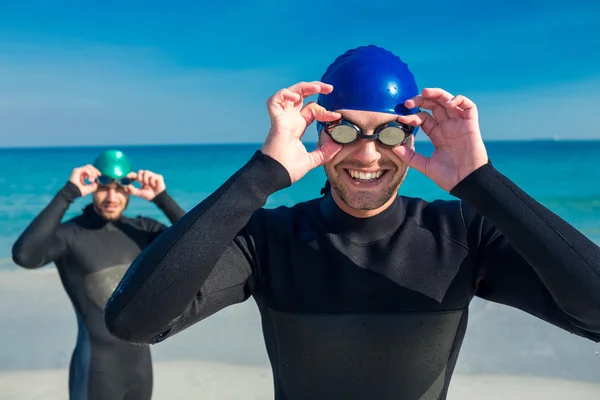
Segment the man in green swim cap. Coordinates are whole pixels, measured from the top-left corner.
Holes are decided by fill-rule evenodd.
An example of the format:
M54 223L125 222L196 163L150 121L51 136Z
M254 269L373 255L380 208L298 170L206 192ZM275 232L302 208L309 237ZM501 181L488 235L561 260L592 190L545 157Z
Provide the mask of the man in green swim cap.
M90 183L89 187L82 189L85 191L92 190L94 207L106 220L115 220L121 217L129 202L130 195L134 195L151 201L156 195L162 193L166 188L163 176L147 170L140 170L135 173L129 158L120 150L108 150L99 155L92 165L76 168L70 178L82 184ZM142 187L137 189L133 184L138 181Z
M120 150L109 150L100 154L93 163L73 169L69 180L50 203L33 221L13 246L13 261L24 268L35 269L54 262L66 292L72 302L77 319L78 339L71 360L69 382L69 399L120 400L124 399L147 400L151 398L153 383L152 363L149 347L127 344L113 337L107 331L103 318L104 305L134 258L168 227L155 220L140 216L133 218L123 216L131 195L151 201L165 213L172 224L185 213L167 193L164 179L161 175L145 170L135 171L128 157ZM63 223L61 221L66 211L75 199L92 194L92 202L84 208L83 213ZM137 181L141 188L133 186Z

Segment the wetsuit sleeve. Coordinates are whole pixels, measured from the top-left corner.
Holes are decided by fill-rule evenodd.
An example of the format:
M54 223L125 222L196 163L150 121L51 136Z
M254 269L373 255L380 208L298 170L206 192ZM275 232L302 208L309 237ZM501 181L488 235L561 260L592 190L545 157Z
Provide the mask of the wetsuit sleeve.
M185 212L175 201L166 190L156 196L152 201L156 206L162 210L172 224L178 221L185 213Z
M269 195L290 185L290 177L285 168L273 159L257 151L253 157L218 189L186 214L160 236L136 258L107 303L105 310L105 323L110 333L121 340L137 343L156 343L180 331L230 305L244 301L249 297L253 289L258 260L255 237L265 234L260 228L261 224L256 212L265 205Z
M12 248L12 255L13 261L18 265L30 269L39 268L55 261L62 256L66 249L66 243L63 233L63 228L61 221L65 213L69 207L76 198L81 196L79 189L72 182L67 182L67 184L57 193L53 199L31 223L16 241Z
M185 213L185 212L165 190L155 197L152 201L167 217L172 224L176 223ZM145 229L149 236L149 243L154 240L169 227L153 218L139 217L144 221Z
M481 214L469 212L466 206L462 208L468 235L475 238L478 267L476 287L478 296L488 300L515 307L575 334L600 342L600 248L572 226L532 198L490 164L486 164L464 179L451 193L471 206Z

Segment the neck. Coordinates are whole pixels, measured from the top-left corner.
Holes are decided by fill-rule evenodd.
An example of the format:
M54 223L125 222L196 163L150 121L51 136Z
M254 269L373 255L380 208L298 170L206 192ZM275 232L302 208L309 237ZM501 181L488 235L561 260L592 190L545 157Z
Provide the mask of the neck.
M95 204L93 204L91 208L97 219L106 223L110 222L114 223L120 219L122 214L117 216L113 218L108 217L101 212Z
M334 198L334 191L332 191L320 201L319 205L321 214L326 222L328 232L341 235L352 241L362 243L368 243L379 240L390 235L400 227L404 219L404 207L402 199L398 196L393 196L389 205L376 214L372 213L372 217L358 217L351 214L340 207L338 202Z
M390 207L394 202L396 196L392 196L388 201L378 208L370 210L360 210L354 209L348 206L339 196L335 190L331 190L331 195L336 204L341 210L350 215L356 218L369 218L377 215L381 213Z

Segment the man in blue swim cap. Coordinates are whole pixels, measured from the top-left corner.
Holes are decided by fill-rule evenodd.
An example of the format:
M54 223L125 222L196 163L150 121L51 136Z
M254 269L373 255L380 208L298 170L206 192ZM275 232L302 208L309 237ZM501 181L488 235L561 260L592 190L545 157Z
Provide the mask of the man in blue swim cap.
M527 194L490 164L479 128L477 108L471 99L428 87L419 92L414 78L405 63L389 51L372 45L350 50L335 60L319 82L302 82L279 91L266 102L272 126L264 144L242 168L154 242L153 246L139 255L106 306L105 320L111 334L134 343L158 343L228 306L254 297L260 312L266 347L272 365L275 399L445 399L466 330L470 301L476 296L518 308L589 341L600 341L600 247ZM331 188L322 196L288 207L264 208L269 196L301 179L308 171L323 165ZM410 166L420 171L458 199L432 202L397 194ZM436 147L430 158L415 152L413 139L417 126ZM301 140L307 127L317 120L319 148L309 153ZM304 98L317 94L318 101L304 105Z
M135 170L129 158L120 150L109 150L101 153L92 163L73 169L69 179L46 208L34 219L13 246L13 261L26 269L37 269L54 262L64 288L73 306L77 317L78 337L71 359L69 373L69 399L121 400L125 399L150 400L153 390L152 360L149 346L135 346L112 337L107 330L103 318L104 305L134 258L168 227L154 219L140 216L127 218L124 214L132 194L154 203L173 224L185 213L166 191L166 185L163 176L147 170ZM79 215L61 223L66 211L76 199L91 195L91 201Z

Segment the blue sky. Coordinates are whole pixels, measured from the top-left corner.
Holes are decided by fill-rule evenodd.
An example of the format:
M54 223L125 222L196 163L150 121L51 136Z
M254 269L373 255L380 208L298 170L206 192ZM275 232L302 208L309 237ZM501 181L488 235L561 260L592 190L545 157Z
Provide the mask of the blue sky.
M99 4L46 0L1 2L0 7L0 146L237 142L262 142L269 128L265 102L272 93L297 81L318 79L335 57L350 48L373 43L394 51L411 66L420 86L437 86L471 97L479 106L484 139L535 139L556 137L567 139L600 139L600 3L595 1L492 1L430 2L362 1L245 2L226 0L206 5L195 2L103 2ZM311 126L307 134L317 136Z

